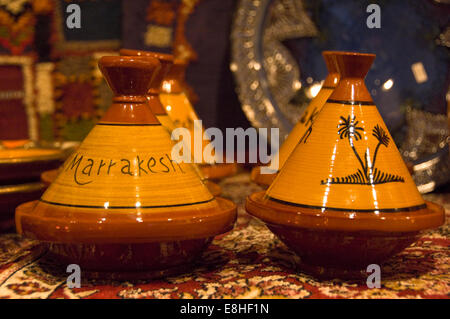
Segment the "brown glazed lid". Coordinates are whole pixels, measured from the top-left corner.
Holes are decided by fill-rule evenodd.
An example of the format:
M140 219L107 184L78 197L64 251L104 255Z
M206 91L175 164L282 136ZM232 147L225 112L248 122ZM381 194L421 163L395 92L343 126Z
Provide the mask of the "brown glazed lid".
M329 88L334 89L337 85L339 81L340 77L339 71L337 67L336 56L337 53L338 55L338 51L324 51L323 50L322 55L325 61L328 72L328 74L323 83L322 88Z
M62 243L121 243L144 243L208 238L231 229L236 218L236 207L231 201L214 197L201 180L191 164L175 161L170 154L175 144L166 129L159 122L149 107L145 95L149 89L151 79L161 66L157 58L134 56L115 57L102 57L99 61L99 66L114 94L113 104L105 115L91 131L78 148L67 160L58 176L38 201L23 204L16 209L16 226L19 233L42 241Z
M149 108L144 106L147 101L146 96L149 89L150 84L155 74L160 70L161 65L157 59L144 57L126 57L104 56L99 61L99 67L114 94L113 103L100 121L100 123L119 123L142 124L159 124L158 120Z
M330 100L336 100L368 102L372 102L372 98L365 85L364 79L370 68L375 58L375 54L371 54L348 52L336 52L335 58L338 71L341 77L341 81L339 82L339 86L335 89L330 97Z
M157 116L164 115L168 115L164 107L161 103L159 97L160 92L161 94L161 87L163 80L167 75L173 64L173 56L169 54L148 51L125 49L120 49L120 55L125 56L135 56L155 58L158 59L161 65L161 69L157 72L156 72L147 95L148 103L153 113Z

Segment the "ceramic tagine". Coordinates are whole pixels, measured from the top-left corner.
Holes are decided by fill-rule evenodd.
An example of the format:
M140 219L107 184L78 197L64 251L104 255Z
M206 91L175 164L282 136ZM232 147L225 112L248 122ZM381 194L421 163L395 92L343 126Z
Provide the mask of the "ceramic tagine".
M251 175L251 179L258 184L262 186L269 186L273 181L278 173L278 171L282 169L287 159L298 143L304 141L311 132L312 123L319 113L329 97L337 85L339 80L339 75L336 64L335 55L338 52L332 51L324 51L322 54L326 64L328 72L328 74L320 90L307 107L299 121L294 127L282 145L279 151L279 170L272 174L261 174L261 167L259 166L252 169Z
M120 49L120 55L125 56L139 56L157 58L161 64L161 69L157 71L153 79L149 90L147 94L148 103L153 113L162 125L164 127L168 130L170 135L176 127L174 123L167 113L160 100L160 95L162 88L162 83L166 76L173 66L173 55L155 52L138 50L124 49ZM194 163L194 167L202 180L209 190L214 196L219 196L221 193L221 187L217 184L211 181L207 180L198 165Z
M187 66L184 61L176 59L173 66L161 86L161 91L160 98L168 114L172 119L176 127L184 127L189 129L191 133L191 145L194 145L194 128L195 120L200 120L185 92L187 86L184 79L185 71ZM221 163L217 162L211 164L203 158L203 162L199 164L204 176L209 179L218 179L235 174L237 171L237 167L236 163ZM202 140L202 152L208 144L209 140ZM203 127L197 127L203 136L205 130ZM215 158L210 160L216 161L220 155L215 154Z
M106 113L64 165L60 174L38 201L23 204L16 209L16 227L19 234L42 241L49 246L49 252L66 264L73 263L80 265L84 276L114 278L146 278L170 274L185 270L187 265L198 258L214 236L230 230L236 218L236 207L231 201L214 197L203 184L191 164L177 162L171 158L171 150L174 144L169 135L151 111L145 96L154 73L160 68L160 61L146 57L101 57L99 61L100 69L114 93L113 103Z
M370 264L378 264L402 250L418 239L422 230L441 226L444 222L444 208L422 199L364 83L364 78L376 55L341 52L336 55L337 66L341 77L340 82L315 120L309 135L297 145L273 183L266 192L254 193L247 198L246 208L249 213L263 220L278 237L300 256L303 269L316 275L327 277L339 276L348 277L363 275L367 278L366 267Z

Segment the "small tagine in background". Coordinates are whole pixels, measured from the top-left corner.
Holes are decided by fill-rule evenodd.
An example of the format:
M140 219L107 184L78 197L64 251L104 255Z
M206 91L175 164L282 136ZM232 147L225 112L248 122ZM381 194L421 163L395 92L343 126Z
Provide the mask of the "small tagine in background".
M200 179L191 164L179 163L171 158L171 150L174 144L167 131L159 122L148 105L146 95L151 80L160 67L159 60L147 57L115 57L101 57L99 66L114 94L113 104L71 157L67 160L58 176L38 201L23 204L16 209L16 225L18 233L27 237L40 240L48 246L50 253L65 264L79 264L85 276L93 278L130 279L155 277L185 271L188 265L197 260L215 236L232 229L236 216L236 207L231 201L214 197Z
M338 52L332 51L323 51L323 56L328 70L328 74L319 92L310 102L299 121L290 133L282 145L279 151L279 169L277 172L270 174L262 174L260 166L253 168L251 174L251 179L258 184L262 186L269 186L273 181L280 170L281 170L290 154L291 154L297 145L305 140L310 133L313 121L317 116L337 85L339 80L339 73L336 65L335 54Z
M187 96L184 76L187 64L181 60L175 60L172 68L168 75L164 80L161 86L161 91L160 98L169 116L173 121L176 127L183 127L189 129L191 137L191 145L194 146L194 130L198 130L199 134L203 136L205 129L201 127L194 128L195 121L199 121L200 119ZM199 166L204 176L209 179L219 179L227 176L234 175L237 171L237 163L220 163L216 160L220 157L221 161L225 162L225 158L218 154L215 154L216 163L210 165L203 157L203 162ZM202 139L202 153L210 141Z
M423 230L440 226L444 223L444 208L422 199L364 83L364 79L376 55L341 52L335 56L341 78L338 85L315 120L310 134L293 152L276 178L266 192L255 193L247 198L246 208L249 213L263 220L278 237L300 256L302 269L318 276L329 277L350 277L367 276L366 267L371 263L379 264L410 245L419 238Z
M161 69L155 75L147 95L148 102L151 109L159 121L168 131L170 135L176 126L172 120L168 115L160 100L160 96L162 89L162 82L170 71L174 66L173 61L173 55L140 50L122 49L120 51L120 55L125 56L137 56L157 58L161 64ZM194 164L194 167L209 190L214 196L219 196L221 193L221 187L217 184L206 179L198 165Z

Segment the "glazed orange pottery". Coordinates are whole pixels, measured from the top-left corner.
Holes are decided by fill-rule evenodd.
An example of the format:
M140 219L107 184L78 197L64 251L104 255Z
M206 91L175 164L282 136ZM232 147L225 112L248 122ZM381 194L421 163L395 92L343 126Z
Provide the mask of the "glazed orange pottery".
M436 204L424 201L418 191L398 150L364 84L364 79L376 55L341 52L335 55L341 80L315 120L309 135L297 145L273 183L266 192L255 193L247 198L246 208L249 213L263 220L277 236L300 256L303 269L319 276L350 276L363 274L367 277L365 270L370 263L378 264L402 250L419 238L421 231L444 224L444 209Z
M252 169L251 175L251 179L258 184L262 186L269 186L273 181L278 173L278 171L282 169L287 159L298 143L302 143L310 133L313 122L330 96L337 85L339 80L339 74L337 69L335 55L339 52L331 51L324 51L322 54L326 64L328 72L328 74L318 94L314 97L306 108L302 116L299 121L294 127L282 145L279 151L279 170L272 174L261 174L261 167L259 166Z
M60 170L58 169L54 169L52 170L46 171L41 174L41 181L43 184L45 188L49 187L51 183L53 183L58 175ZM222 192L221 186L211 181L204 179L202 179L203 182L213 196L219 196ZM202 171L199 171L197 166L195 166L197 174L198 173Z
M53 148L31 148L27 149L23 148L13 148L9 149L0 149L0 184L15 184L23 182L35 181L39 181L39 176L43 171L58 167L63 161L65 154L61 149Z
M155 58L159 60L162 66L159 71L157 71L151 83L147 96L148 103L153 113L162 125L171 134L176 127L174 123L167 113L160 100L160 96L162 89L162 82L173 67L173 56L169 54L165 54L156 52L138 50L126 49L120 49L120 55L125 56L138 56ZM218 197L221 193L221 187L217 184L211 181L207 181L202 171L197 164L193 165L198 174L213 195ZM173 84L176 85L177 82Z
M50 252L63 262L79 264L85 276L107 278L149 278L184 271L188 265L198 258L214 236L230 230L236 218L236 207L231 201L214 197L202 182L190 163L178 163L171 158L171 150L174 144L166 130L151 111L146 97L151 79L161 66L157 59L145 57L114 57L101 57L99 61L100 69L114 94L113 104L71 157L65 162L61 172L38 201L26 203L16 208L16 227L19 234L40 240L48 245Z
M189 129L191 136L191 149L193 149L194 141L194 121L200 120L185 92L184 77L186 67L186 63L180 60L175 60L174 64L165 80L162 82L160 98L169 116L173 121L176 127L183 127ZM219 163L209 164L205 162L199 164L199 165L205 178L212 179L219 179L227 176L234 175L237 171L237 167L236 163ZM202 140L202 152L207 145L210 142L206 140ZM204 135L204 128L202 127L197 129Z
M188 66L188 61L181 59L175 59L173 65L165 77L162 85L167 93L174 92L184 92L188 99L191 105L194 105L198 99L197 95L195 93L191 87L187 83L185 78L186 70Z
M157 118L160 123L171 132L175 127L173 122L168 115L166 111L159 98L160 92L161 83L173 64L173 55L155 52L144 51L127 49L120 49L120 55L125 56L136 56L149 57L158 59L161 64L160 70L156 72L153 79L149 90L146 96L150 107L153 113Z

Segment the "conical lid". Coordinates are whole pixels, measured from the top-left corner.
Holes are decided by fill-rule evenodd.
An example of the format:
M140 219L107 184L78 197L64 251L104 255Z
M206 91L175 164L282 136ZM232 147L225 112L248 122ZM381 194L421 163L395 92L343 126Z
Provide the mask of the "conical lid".
M198 124L200 119L194 108L183 89L181 79L184 78L185 64L179 60L176 60L166 77L161 86L160 99L167 113L172 120L176 127L188 128L191 138L191 145L190 149L196 153L192 154L197 157L195 162L203 164L210 164L217 161L219 155L214 153L215 154L204 153L205 148L209 145L209 141L202 138L201 143L201 148L196 148L195 145L196 141L195 136L195 130L199 136L203 137L205 131L204 127Z
M252 180L261 185L268 186L272 183L275 178L277 173L281 170L289 156L295 148L297 144L302 142L305 140L311 129L312 124L336 86L339 80L339 74L337 69L334 51L324 51L322 54L327 67L328 73L319 91L306 108L300 119L289 134L288 136L281 146L278 153L278 169L272 173L271 172L263 174L260 166L253 168L251 174ZM270 167L273 163L267 166Z
M328 72L328 74L323 83L321 88L315 97L311 101L305 110L300 119L288 136L282 145L279 152L279 168L281 169L289 156L292 152L297 144L303 142L306 138L311 129L312 124L338 83L339 79L339 75L336 64L335 53L334 51L324 51L322 54L326 64Z
M198 205L212 207L217 205L213 197L201 181L191 164L177 163L171 158L171 151L174 144L166 130L148 108L145 97L149 81L160 66L158 60L145 57L102 57L99 62L100 68L115 95L114 102L105 115L89 134L74 154L67 160L61 173L42 197L43 202L55 205L77 207L104 207L110 209L128 209L137 208L162 209Z
M204 136L204 127L195 127L195 120L200 120L192 105L183 90L184 80L184 76L186 68L186 62L179 60L174 60L173 55L149 51L125 49L120 49L120 55L150 57L156 58L160 61L162 68L155 76L147 96L150 106L153 112L164 126L172 131L175 127L183 127L189 129L191 137L190 146L186 142L184 149L193 155L191 151L195 149L194 147L195 139L194 130L198 130L201 136ZM202 163L210 163L217 160L216 154L205 159L203 151L205 147L209 144L209 141L202 139L202 146L200 150L197 150L197 156L202 156ZM204 176L201 170L196 167L195 168L203 180Z
M417 210L425 207L424 201L421 197L396 146L371 97L364 84L364 79L376 55L341 52L336 55L337 66L341 77L340 82L315 120L309 136L295 148L279 174L266 193L266 198L288 205L329 210L365 212L384 212Z
M183 88L184 77L187 63L182 60L176 58L171 66L160 86L160 99L166 111L177 127L183 127L188 128L191 132L193 138L194 120L200 120L200 119L186 95ZM203 127L202 130L203 135Z

